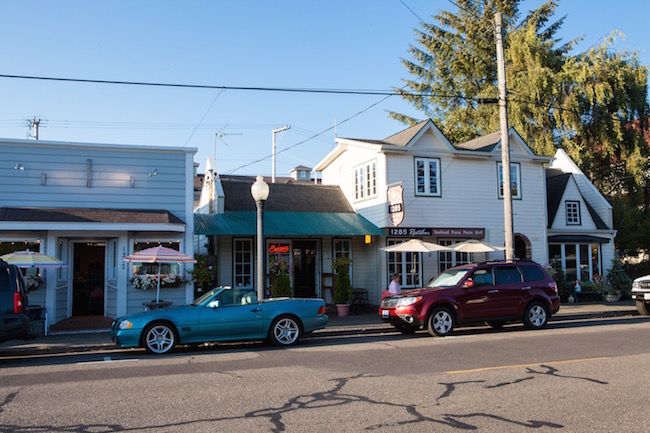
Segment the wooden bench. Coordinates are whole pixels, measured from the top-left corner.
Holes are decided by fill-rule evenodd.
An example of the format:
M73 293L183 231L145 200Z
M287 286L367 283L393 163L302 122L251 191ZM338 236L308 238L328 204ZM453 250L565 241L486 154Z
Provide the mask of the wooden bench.
M574 297L575 303L579 303L579 297L581 298L597 298L597 300L602 300L602 293L599 291L581 291L577 292L573 289L572 293ZM583 300L584 303L584 299Z

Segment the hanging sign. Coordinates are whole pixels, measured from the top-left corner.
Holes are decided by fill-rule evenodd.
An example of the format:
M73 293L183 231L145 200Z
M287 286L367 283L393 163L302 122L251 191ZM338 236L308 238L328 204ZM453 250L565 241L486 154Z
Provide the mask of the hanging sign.
M388 186L387 192L388 200L388 214L390 222L396 227L400 225L403 221L405 212L403 200L403 188L401 182L399 184L395 184Z

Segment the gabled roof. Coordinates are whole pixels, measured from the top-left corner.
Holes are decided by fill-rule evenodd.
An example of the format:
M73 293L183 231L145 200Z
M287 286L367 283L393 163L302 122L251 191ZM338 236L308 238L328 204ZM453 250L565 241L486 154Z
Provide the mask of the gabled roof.
M569 181L573 177L573 173L565 173L555 169L548 169L546 173L547 193L547 220L548 228L551 228L561 203L561 201ZM597 229L608 230L609 228L592 206L581 193L581 199L585 204L592 219Z
M390 144L403 147L409 144L414 137L420 133L420 131L432 120L425 120L414 125L402 131L388 137L383 140L384 143Z
M272 183L266 180L269 185L270 192L267 200L264 205L264 211L269 212L305 212L328 213L332 212L345 213L355 213L353 209L338 185L320 185L297 183ZM237 176L220 176L225 198L225 211L255 211L256 207L250 191L251 186L255 180L255 177Z
M266 236L359 236L366 235L383 236L385 232L357 213L356 213L343 194L339 186L292 183L272 183L265 179L269 185L269 196L264 205L264 226ZM255 178L244 176L220 176L225 198L224 212L220 214L194 214L195 234L239 236L253 236L256 232L256 206L250 190Z

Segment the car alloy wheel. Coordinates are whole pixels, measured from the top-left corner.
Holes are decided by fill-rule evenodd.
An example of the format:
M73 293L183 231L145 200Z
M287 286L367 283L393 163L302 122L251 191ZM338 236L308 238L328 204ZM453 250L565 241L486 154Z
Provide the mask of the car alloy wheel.
M429 318L428 325L428 332L433 336L444 336L448 335L453 331L454 321L452 313L447 309L443 307L440 307L435 309Z
M274 344L280 346L288 346L294 344L298 339L300 335L300 327L298 323L294 318L285 316L276 319L271 326L271 339Z
M527 308L524 317L524 323L526 327L534 329L540 329L544 327L547 323L548 319L548 315L547 310L545 306L539 302L532 302Z
M158 323L149 326L146 330L144 340L145 344L145 348L149 353L158 354L164 354L169 352L176 346L176 336L174 331L169 325L162 323Z

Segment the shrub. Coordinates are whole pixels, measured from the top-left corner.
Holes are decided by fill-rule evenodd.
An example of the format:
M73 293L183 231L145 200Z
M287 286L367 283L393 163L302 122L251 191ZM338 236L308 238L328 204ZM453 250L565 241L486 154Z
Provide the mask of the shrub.
M274 298L279 297L292 297L292 291L290 278L288 274L280 274L275 277L273 282L272 295Z
M613 294L627 295L632 285L632 281L626 273L621 262L615 259L612 262L612 268L609 270L607 279L608 283L611 288L609 292Z
M352 260L345 256L343 256L334 260L332 264L332 268L336 274L336 280L334 298L334 302L337 304L346 304L350 302L352 298L352 289L349 276L349 266Z

